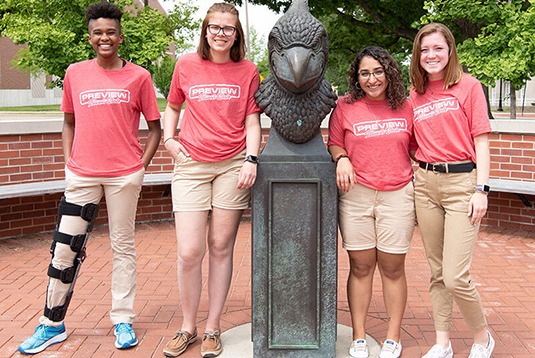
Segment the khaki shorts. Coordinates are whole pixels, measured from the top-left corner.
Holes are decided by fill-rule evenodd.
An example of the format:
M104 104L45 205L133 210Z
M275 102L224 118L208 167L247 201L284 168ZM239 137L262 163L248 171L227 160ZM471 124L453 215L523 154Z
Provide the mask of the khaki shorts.
M172 185L173 211L201 211L210 210L214 207L233 210L242 210L248 208L250 200L250 189L237 190L237 186L239 174L244 162L246 149L231 158L218 162L199 162L187 157L181 152L176 160L173 174Z
M354 188L347 192L339 191L339 222L344 250L363 250L376 248L382 252L394 254L404 254L409 251L410 243L413 233L415 221L414 196L414 187L412 181L403 188L393 191L379 191L369 188L357 183Z

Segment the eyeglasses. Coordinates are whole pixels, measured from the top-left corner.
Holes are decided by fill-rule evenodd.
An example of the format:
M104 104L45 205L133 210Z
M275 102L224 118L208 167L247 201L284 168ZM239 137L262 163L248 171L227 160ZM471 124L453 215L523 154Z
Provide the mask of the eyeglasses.
M376 79L384 78L383 77L385 76L385 72L384 69L380 69L373 72L363 71L359 73L359 76L364 80L368 80L372 74Z
M207 26L209 33L213 35L217 35L222 31L225 36L232 36L236 32L236 28L232 26L226 26L222 27L218 25L212 24L208 24Z

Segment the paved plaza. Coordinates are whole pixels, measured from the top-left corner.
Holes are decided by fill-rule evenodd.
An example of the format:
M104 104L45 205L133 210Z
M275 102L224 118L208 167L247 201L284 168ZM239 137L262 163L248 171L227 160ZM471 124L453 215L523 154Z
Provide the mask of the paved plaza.
M123 352L115 349L113 329L109 319L111 271L111 253L107 227L98 227L92 234L87 247L88 256L83 264L66 320L68 339L64 342L50 347L35 357L76 358L93 357L97 358L118 357L138 358L163 357L162 349L182 322L176 272L176 243L173 221L137 225L136 236L138 263L136 312L138 316L133 326L139 338L139 346ZM486 229L480 233L472 266L472 277L479 287L488 321L496 341L494 358L522 358L535 357L535 233L514 231L505 229ZM44 306L51 234L0 240L0 358L24 356L17 352L18 345L33 332ZM428 290L429 270L419 232L416 228L406 265L408 284L408 303L403 323L402 339L403 349L402 358L417 358L433 344L434 334ZM235 250L233 279L222 321L223 331L251 322L251 223L245 219L241 224ZM382 298L380 278L376 272L373 298L368 317L368 333L379 341L384 340L387 325L385 308ZM346 282L349 266L347 256L339 244L338 324L351 326L346 291ZM456 358L468 358L472 337L456 307L454 313L452 342ZM200 306L198 328L202 333L207 312L207 287L204 288ZM200 357L200 339L180 357Z

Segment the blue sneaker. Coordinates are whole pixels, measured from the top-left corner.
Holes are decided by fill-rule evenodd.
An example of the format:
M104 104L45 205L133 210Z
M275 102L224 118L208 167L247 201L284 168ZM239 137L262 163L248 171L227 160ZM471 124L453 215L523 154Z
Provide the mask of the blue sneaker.
M133 347L137 345L138 343L135 333L132 328L132 325L128 323L120 323L115 325L115 329L114 333L117 338L115 343L115 347L119 349L123 349Z
M28 354L33 354L41 352L49 346L53 344L59 343L64 341L67 337L64 323L59 327L55 327L40 325L35 329L35 333L31 336L19 346L18 350L23 353Z

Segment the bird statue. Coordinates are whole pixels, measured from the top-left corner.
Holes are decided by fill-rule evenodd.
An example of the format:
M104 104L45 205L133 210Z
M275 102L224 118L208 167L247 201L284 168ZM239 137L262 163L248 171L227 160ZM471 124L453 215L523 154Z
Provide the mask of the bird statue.
M273 127L286 139L294 143L304 143L312 139L319 131L322 120L336 105L336 96L330 84L324 77L327 65L329 44L326 30L319 20L312 16L309 10L307 0L294 0L288 10L276 23L270 33L268 41L270 75L264 79L255 95L256 104L271 118Z

